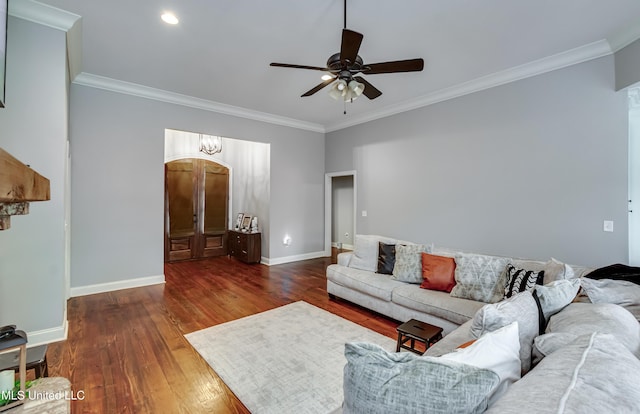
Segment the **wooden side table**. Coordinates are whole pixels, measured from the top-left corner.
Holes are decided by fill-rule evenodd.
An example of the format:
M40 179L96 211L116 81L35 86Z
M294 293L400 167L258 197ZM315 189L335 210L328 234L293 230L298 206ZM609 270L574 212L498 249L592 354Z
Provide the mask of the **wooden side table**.
M48 366L46 356L48 346L46 344L35 347L28 348L26 358L26 370L28 371L32 368L35 372L35 378L48 377ZM0 354L0 371L8 369L17 370L19 369L19 352L14 351L14 352L4 354Z
M413 319L412 319L397 327L398 336L396 352L400 352L401 349L405 349L418 354L423 355L429 347L441 339L442 339L442 328ZM424 352L415 347L417 341L424 344L426 348ZM410 345L405 344L410 341Z
M228 230L228 250L229 256L235 257L240 260L246 263L259 263L261 259L261 233L258 232L254 233L248 233L232 230Z

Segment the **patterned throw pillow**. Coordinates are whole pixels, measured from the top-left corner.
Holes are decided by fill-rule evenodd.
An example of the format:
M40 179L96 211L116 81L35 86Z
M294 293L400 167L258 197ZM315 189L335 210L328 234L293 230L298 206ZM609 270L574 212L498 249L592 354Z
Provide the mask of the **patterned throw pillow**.
M372 414L403 413L480 413L487 409L489 397L501 381L499 375L490 370L459 362L433 357L421 356L411 353L391 353L375 344L363 343L346 343L345 348L346 363L343 384L344 393L343 414L364 413Z
M504 299L504 287L506 282L505 273L505 268L510 259L499 257L474 254L459 253L455 255L456 264L455 277L456 284L450 294L450 296L488 303L494 303Z
M429 246L423 245L408 245L396 244L396 259L392 279L404 282L418 284L422 283L423 279L422 274L422 258L421 254L424 252L429 253L430 249Z
M536 288L536 285L541 285L544 279L544 270L537 272L529 270L521 269L515 267L510 263L506 266L507 282L504 291L504 298L509 298L515 294L525 291L525 290L531 292Z

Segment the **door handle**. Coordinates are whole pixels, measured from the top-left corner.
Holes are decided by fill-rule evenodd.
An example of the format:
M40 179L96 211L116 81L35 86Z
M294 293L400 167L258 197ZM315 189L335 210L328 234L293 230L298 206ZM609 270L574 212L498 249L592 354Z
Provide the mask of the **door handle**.
M197 223L197 216L195 213L193 216L193 223Z

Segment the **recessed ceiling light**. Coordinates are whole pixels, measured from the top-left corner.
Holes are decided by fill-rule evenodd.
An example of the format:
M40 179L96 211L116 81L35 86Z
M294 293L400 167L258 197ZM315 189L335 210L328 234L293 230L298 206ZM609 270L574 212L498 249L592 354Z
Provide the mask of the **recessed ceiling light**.
M331 79L333 79L333 76L329 75L330 74L326 74L322 76L321 79L325 81Z
M178 18L172 13L170 12L166 12L161 15L161 19L165 22L169 24L174 25L178 24L179 22Z

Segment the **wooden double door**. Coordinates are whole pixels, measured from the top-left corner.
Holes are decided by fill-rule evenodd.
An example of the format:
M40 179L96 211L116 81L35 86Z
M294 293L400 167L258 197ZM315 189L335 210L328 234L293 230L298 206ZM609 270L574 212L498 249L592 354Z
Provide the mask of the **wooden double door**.
M211 161L193 158L188 158L165 163L165 261L169 262L225 255L227 251L226 244L226 231L228 227L229 173L228 168Z

